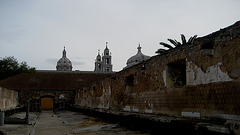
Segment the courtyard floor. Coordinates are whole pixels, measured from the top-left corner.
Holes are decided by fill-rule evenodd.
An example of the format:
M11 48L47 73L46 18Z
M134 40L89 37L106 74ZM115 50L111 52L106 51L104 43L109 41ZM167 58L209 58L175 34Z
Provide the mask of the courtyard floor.
M135 135L139 134L143 134L143 133L136 131L129 130L116 124L109 123L100 119L83 115L82 113L67 111L62 111L55 113L51 111L44 111L40 113L35 113L31 112L29 117L30 119L30 123L29 125L17 124L5 124L2 126L0 126L0 131L8 135L45 135L49 134L54 135L105 135L113 135L118 134L120 135L127 134ZM12 117L23 118L25 117L25 113L23 111L22 113L18 113L13 115Z

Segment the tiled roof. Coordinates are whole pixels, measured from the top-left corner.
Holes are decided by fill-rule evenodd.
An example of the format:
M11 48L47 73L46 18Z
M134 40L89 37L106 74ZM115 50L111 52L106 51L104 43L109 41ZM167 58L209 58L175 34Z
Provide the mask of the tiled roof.
M85 86L87 86L92 83L100 80L112 74L105 74L90 72L38 72L36 73L24 73L5 79L0 81L0 86L10 89L15 90L76 90L80 89Z

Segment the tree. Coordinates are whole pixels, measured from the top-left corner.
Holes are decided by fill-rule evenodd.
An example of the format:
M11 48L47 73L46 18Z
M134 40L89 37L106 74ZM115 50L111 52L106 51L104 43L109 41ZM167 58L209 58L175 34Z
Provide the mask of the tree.
M33 67L29 67L25 61L24 61L19 64L17 60L17 58L16 60L13 56L11 57L7 57L0 59L0 80L16 75L20 73L31 73L36 71L37 70Z
M172 45L162 42L160 42L160 46L161 45L166 48L167 48L169 49L165 49L161 48L159 49L154 53L160 54L165 52L176 47L182 46L188 44L188 45L193 44L194 41L197 37L197 35L193 35L195 36L189 38L187 42L186 39L184 35L182 33L181 36L182 43L181 43L174 39L175 40L171 39L167 39Z

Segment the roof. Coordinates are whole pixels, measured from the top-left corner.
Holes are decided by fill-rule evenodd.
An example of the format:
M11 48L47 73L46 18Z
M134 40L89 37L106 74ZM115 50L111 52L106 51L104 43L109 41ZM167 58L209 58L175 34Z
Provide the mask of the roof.
M92 83L100 80L112 74L89 72L37 72L35 73L24 73L5 79L0 81L0 86L13 90L76 90L80 89L85 86L87 86Z
M59 59L57 63L56 69L59 71L72 71L72 64L70 60L66 57L66 51L64 46L63 54L62 58Z
M141 47L139 43L138 49L137 47L138 51L137 54L131 57L127 60L127 67L124 68L126 68L130 67L139 63L150 58L150 56L148 56L144 55L141 51Z

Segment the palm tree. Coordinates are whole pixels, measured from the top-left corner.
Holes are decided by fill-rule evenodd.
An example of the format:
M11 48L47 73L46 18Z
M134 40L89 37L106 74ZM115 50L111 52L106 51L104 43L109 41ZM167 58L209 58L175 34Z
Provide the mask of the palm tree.
M176 47L177 47L188 44L193 44L194 41L197 37L197 35L193 35L195 36L189 38L187 42L186 39L184 35L182 33L181 36L182 43L181 43L174 39L175 40L171 39L167 39L172 45L162 42L160 42L160 46L161 44L164 48L165 47L169 49L161 49L161 48L156 51L155 53L160 54L165 52Z

